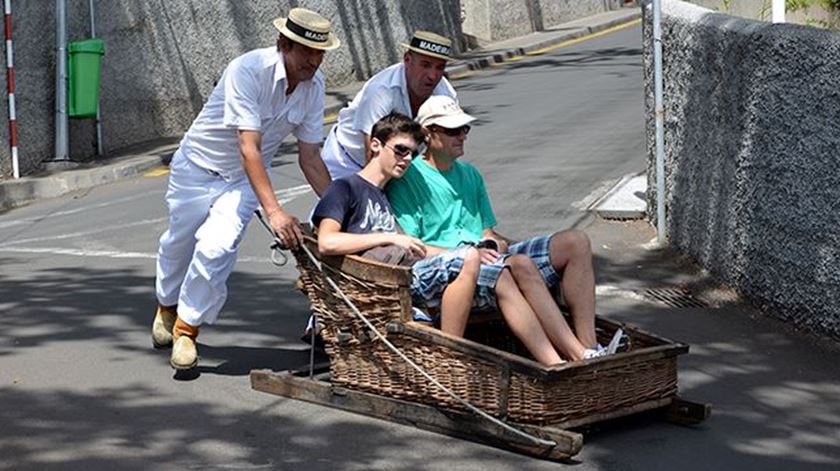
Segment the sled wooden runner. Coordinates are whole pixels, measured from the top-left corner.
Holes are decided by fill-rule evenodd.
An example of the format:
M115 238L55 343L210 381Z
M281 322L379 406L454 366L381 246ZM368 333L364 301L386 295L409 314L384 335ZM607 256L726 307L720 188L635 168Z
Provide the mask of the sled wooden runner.
M359 414L479 443L539 458L557 461L563 461L577 454L583 446L583 434L553 426L537 426L525 424L511 424L527 433L556 442L555 447L542 447L536 446L468 412L445 410L422 404L349 389L331 384L329 380L328 364L321 364L314 378L310 379L308 368L278 372L267 370L253 370L250 375L251 385L254 390ZM585 423L598 422L639 412L658 409L662 411L666 420L679 424L692 425L700 423L709 416L710 406L673 397L657 400L589 418ZM569 423L564 426L576 426L581 424Z
M252 388L264 392L356 413L471 441L550 460L561 460L569 458L579 452L583 444L583 438L581 434L557 428L512 424L518 428L533 435L556 442L555 447L538 447L471 413L439 409L431 406L348 389L340 386L334 386L320 375L313 379L308 379L308 371L287 371L278 373L265 370L253 370L250 375Z

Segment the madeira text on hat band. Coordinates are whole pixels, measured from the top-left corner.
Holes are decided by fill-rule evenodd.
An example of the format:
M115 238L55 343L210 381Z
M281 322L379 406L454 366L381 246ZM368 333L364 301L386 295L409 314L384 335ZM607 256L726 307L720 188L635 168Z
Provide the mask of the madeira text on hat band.
M305 28L293 22L291 18L287 18L285 25L291 32L309 40L317 42L326 42L328 38L328 33L322 33L313 31Z
M418 49L428 51L433 53L438 54L449 56L450 54L450 47L428 41L420 38L414 37L411 42L411 46Z

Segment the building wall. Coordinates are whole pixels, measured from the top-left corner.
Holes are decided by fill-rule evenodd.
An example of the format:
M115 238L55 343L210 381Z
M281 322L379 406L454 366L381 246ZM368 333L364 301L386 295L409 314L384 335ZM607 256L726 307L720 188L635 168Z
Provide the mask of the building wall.
M617 8L621 5L616 0L460 0L464 17L464 33L475 39L477 43L502 40L544 30L561 23Z
M343 46L327 54L323 68L329 87L363 79L400 59L402 50L399 44L407 40L415 29L429 29L456 39L456 51L461 46L460 4L458 0L313 0L309 1L285 0L96 0L97 35L104 39L106 48L102 69L101 106L106 151L164 137L178 136L188 128L226 65L231 59L251 49L274 45L277 34L270 21L296 5L311 8L332 19ZM14 57L16 76L16 96L21 172L27 174L37 170L43 161L54 158L55 58L55 1L13 2ZM70 120L71 159L86 160L96 153L94 120ZM68 0L68 37L70 41L88 38L89 30L88 0ZM12 175L8 144L8 126L0 126L0 179ZM2 106L0 119L8 120L7 106ZM6 89L6 76L2 74L0 85Z
M840 33L805 26L785 24L778 25L728 16L675 0L663 0L662 30L665 121L666 223L670 244L694 257L713 274L767 308L769 312L793 324L840 338L840 213L835 209L840 197L840 71ZM645 64L649 185L649 207L655 208L653 77L651 11L646 7L644 26L646 50Z

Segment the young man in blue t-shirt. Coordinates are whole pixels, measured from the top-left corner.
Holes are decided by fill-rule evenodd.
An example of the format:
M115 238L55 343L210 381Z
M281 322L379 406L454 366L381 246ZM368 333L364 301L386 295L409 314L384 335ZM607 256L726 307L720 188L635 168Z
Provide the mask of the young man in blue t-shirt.
M439 310L441 330L457 336L463 336L471 306L480 264L477 249L467 246L448 251L429 247L416 238L403 233L396 221L384 192L384 185L393 178L400 178L410 164L424 138L421 126L404 115L392 113L377 121L371 132L370 156L364 168L357 173L337 179L331 183L314 210L312 221L318 232L319 251L325 255L361 254L375 259L412 266L412 279L411 290L414 305L435 311ZM395 255L395 250L377 250L384 248L397 249L399 254Z

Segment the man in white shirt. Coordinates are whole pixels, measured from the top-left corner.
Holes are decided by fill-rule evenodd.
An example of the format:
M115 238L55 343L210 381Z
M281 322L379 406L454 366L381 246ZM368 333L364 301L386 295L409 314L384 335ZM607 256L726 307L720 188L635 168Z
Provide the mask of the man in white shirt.
M200 325L215 321L227 295L226 282L234 266L238 247L249 221L258 205L262 205L271 226L288 246L297 245L301 236L298 219L284 211L277 200L267 170L283 139L291 133L298 139L300 165L311 186L320 193L331 180L318 154L322 136L325 86L323 76L318 70L326 51L339 47L339 40L332 34L330 21L310 10L295 7L286 18L277 18L273 23L279 32L277 47L253 50L233 60L227 67L204 107L185 135L170 164L171 171L166 200L169 210L169 229L161 236L157 266L156 289L158 307L152 328L153 345L159 349L173 345L170 363L175 369L189 369L197 364L196 339Z
M451 40L434 33L418 29L407 44L401 44L406 49L402 62L387 67L369 79L349 104L339 111L338 120L328 134L320 155L333 180L358 173L366 165L370 147L370 133L373 125L386 115L396 112L414 119L421 105L432 95L445 95L457 100L455 90L444 76L446 64L451 57ZM306 340L312 333L313 318L309 318L302 340ZM319 196L323 193L316 189Z
M379 120L393 111L414 118L420 106L432 95L445 95L456 99L456 92L448 81L443 77L447 61L451 58L451 40L427 31L416 31L408 44L402 44L407 49L401 62L388 67L370 78L350 103L339 112L338 120L329 133L321 151L321 157L333 179L357 173L365 166L369 148L371 127Z

